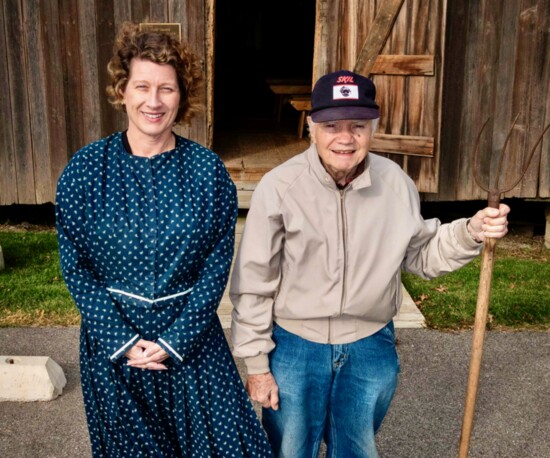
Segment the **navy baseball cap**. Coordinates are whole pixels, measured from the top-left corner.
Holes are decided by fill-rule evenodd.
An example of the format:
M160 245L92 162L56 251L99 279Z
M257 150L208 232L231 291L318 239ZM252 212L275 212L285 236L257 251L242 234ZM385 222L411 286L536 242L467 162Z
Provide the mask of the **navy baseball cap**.
M371 79L347 70L340 70L321 77L314 86L311 97L311 109L310 114L313 121L318 122L352 119L375 119L380 117L379 108L375 101L376 89Z

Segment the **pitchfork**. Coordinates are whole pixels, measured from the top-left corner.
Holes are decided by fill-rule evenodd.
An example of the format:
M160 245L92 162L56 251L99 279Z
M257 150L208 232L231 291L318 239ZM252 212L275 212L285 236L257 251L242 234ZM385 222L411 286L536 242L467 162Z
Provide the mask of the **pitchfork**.
M491 286L496 238L485 238L482 256L480 278L477 301L467 390L459 449L459 458L467 458L469 449L480 371L482 350L486 325ZM477 137L474 148L474 179L478 186L488 193L488 207L499 208L501 195L511 190L521 182L530 164L536 150L546 132L550 127L550 123L546 126L537 140L518 175L510 186L501 186L500 181L504 156L513 130L519 117L518 113L507 136L499 157L494 186L484 184L479 176L478 152L481 136L489 120L484 123Z

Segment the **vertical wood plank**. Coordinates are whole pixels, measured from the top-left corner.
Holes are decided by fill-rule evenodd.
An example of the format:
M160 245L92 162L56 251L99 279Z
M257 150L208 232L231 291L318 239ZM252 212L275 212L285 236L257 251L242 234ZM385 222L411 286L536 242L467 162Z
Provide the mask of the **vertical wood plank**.
M115 30L118 32L123 22L130 21L132 20L131 8L130 4L131 0L119 0L114 2L113 13L115 26Z
M206 31L207 13L204 0L190 0L188 6L186 20L189 24L188 47L198 56L202 63L204 82L208 76L206 72ZM190 127L190 138L204 146L207 142L207 124L206 111L207 107L206 92L206 84L203 84L201 92L201 102L203 110L195 115Z
M63 152L51 151L57 163L52 166L52 177L56 175L58 170L66 164L70 156L85 144L84 135L83 113L84 109L81 83L82 73L82 65L80 59L80 42L78 12L78 4L73 0L61 0L59 4L59 15L61 26L60 30L61 36L60 40L62 60L63 85L65 112L65 129L67 141L67 150Z
M111 38L111 51L110 56L112 56L112 50L116 37L121 29L122 24L125 22L133 22L131 4L132 0L118 0L113 3L113 34ZM127 114L123 111L115 108L111 106L109 109L113 120L112 132L117 131L123 131L127 129L128 125L128 121ZM106 76L107 74L107 68L104 69Z
M453 58L443 60L444 74L447 75L443 80L442 101L441 134L440 147L440 174L442 178L439 182L438 196L445 201L457 200L456 194L459 184L459 173L460 155L456 151L464 151L461 135L463 100L466 96L465 83L463 76L466 65L465 61L467 36L468 31L466 19L468 15L468 2L450 2L448 4L447 43L445 47L445 53ZM426 195L425 200L437 200L435 195Z
M498 41L497 28L500 18L500 10L493 7L490 0L483 0L472 5L467 25L471 28L467 44L466 84L468 96L463 114L464 118L462 135L464 139L465 148L461 155L460 173L462 178L466 180L458 189L458 196L459 200L473 198L486 198L485 193L478 189L471 177L473 176L473 166L471 156L475 141L480 128L487 118L493 113L495 108L496 66L496 57L498 53ZM490 123L485 130L480 145L480 171L485 180L490 180L491 160L497 156L493 151L491 139L494 125Z
M344 25L342 28L343 34L343 52L341 68L353 70L357 60L358 50L357 36L359 15L359 4L360 0L348 0L346 6L342 13L342 18Z
M213 147L214 123L214 79L215 45L215 0L207 0L206 9L207 7L206 18L206 97L206 127L207 131L206 136L206 145L209 149Z
M100 96L104 93L100 89L98 84L99 78L96 18L96 5L95 0L85 0L79 2L78 6L79 30L80 36L81 86L82 97L84 110L83 111L84 143L86 144L98 139L101 137L101 113Z
M34 188L36 203L48 202L53 196L51 195L52 187L50 172L50 165L51 161L49 143L50 135L47 116L47 103L45 87L46 83L46 69L44 51L46 47L45 37L42 31L41 5L38 0L30 0L23 3L23 15L24 19L23 34L27 49L25 66L28 72L28 79L27 86L29 105L29 116L30 122L27 127L31 137L31 145L33 162ZM48 62L53 67L57 62Z
M168 5L167 0L150 0L150 12L149 17L151 22L168 22Z
M519 27L517 45L517 51L515 56L516 78L519 84L514 85L512 110L517 110L522 112L516 131L510 142L510 150L505 153L509 160L508 164L524 165L538 135L543 129L542 123L544 116L544 106L538 102L546 95L542 92L545 83L541 79L545 59L540 59L541 55L548 55L548 47L546 50L547 54L538 54L543 50L543 41L538 29L539 17L546 16L538 10L537 0L525 0L520 3ZM536 193L541 149L538 150L521 182L516 188L508 193L509 196L532 195ZM505 182L513 181L518 172L508 165L505 176Z
M101 113L100 121L101 123L101 136L103 137L110 134L115 131L119 131L126 128L126 122L122 125L120 124L121 120L109 102L106 93L106 89L109 79L107 69L108 63L112 56L113 45L116 34L114 23L114 9L112 0L96 0L96 5L97 49L97 78L99 101L99 105Z
M408 106L409 99L407 93L407 84L408 78L403 76L384 76L380 77L385 81L385 89L384 98L386 101L386 115L388 119L386 131L391 134L410 134L409 127L406 123L406 116L411 107ZM410 29L409 25L410 21L410 0L406 0L401 7L393 26L392 30L384 47L383 54L393 54L402 55L407 54L407 46L409 39ZM386 156L390 158L397 163L408 173L408 157L403 155L395 155L387 154Z
M150 0L131 0L131 16L133 21L138 22L152 22L150 19Z
M542 198L550 198L550 135L548 132L541 143L541 151L540 158L538 196ZM546 103L541 104L544 111L542 126L545 126L550 123L550 97L547 95L550 94L550 59L543 59L544 65L541 77L543 83L541 88L546 95L545 97ZM542 14L540 18L541 24L539 28L539 35L544 36L545 31L549 30L550 26L550 18L548 14ZM542 55L548 56L550 52L548 40L541 40L543 44ZM545 0L540 3L540 11L550 11L550 0ZM547 223L550 224L550 214L547 218ZM550 204L547 204L547 209L550 210ZM550 234L549 228L547 229L547 235Z
M187 16L188 6L189 1L194 1L192 0L168 0L168 11L170 23L171 22L181 23L182 38L186 44L189 38L189 25L191 21L196 20L196 18L192 18Z
M418 77L412 76L407 78L408 85L407 92L407 117L408 135L434 136L439 126L435 124L433 115L438 109L431 94L436 90L436 84L435 76L425 77ZM428 0L406 0L411 3L409 7L410 15L410 32L407 53L421 55L426 54L433 55L435 50L429 47L430 35L434 35L439 31L432 26L443 20L436 15L437 11L436 5ZM422 164L426 162L430 164L437 164L437 157L428 159L407 157L407 172L423 191L432 192L438 190L430 185L436 180L432 175L435 171L429 168L426 175L422 173Z
M188 5L189 1L197 1L195 0L169 0L168 7L169 21L172 22L181 24L181 28L182 40L185 46L189 44L190 28L190 22L197 19L188 15ZM178 125L173 129L177 134L187 138L192 138L192 133L191 126L187 125ZM191 125L192 125L199 121L197 115L191 121Z
M4 16L6 31L6 42L8 69L8 79L12 84L10 91L12 114L14 151L15 155L15 166L18 203L25 204L36 204L32 149L32 143L29 126L30 122L28 92L28 76L26 64L27 60L27 44L25 38L23 25L24 21L23 13L20 2L16 0L7 0L2 3L4 10Z
M0 205L9 205L18 202L17 187L17 179L15 163L14 146L12 109L10 93L12 92L11 87L13 83L9 78L7 48L6 43L6 25L4 17L4 9L0 7L0 80L7 83L7 89L0 91L0 119L3 119L0 123Z
M312 80L313 84L322 76L332 71L334 66L340 65L331 58L334 53L331 41L333 36L337 37L337 34L331 35L332 27L338 24L339 0L332 1L324 0L317 0L316 15L314 46L314 60Z
M47 116L47 122L49 137L48 147L50 164L43 164L50 175L50 192L48 198L42 202L51 202L55 200L56 183L67 161L67 123L64 100L66 99L63 82L64 78L63 71L63 56L61 34L59 2L55 0L41 0L42 31L43 41L48 44L44 46L46 66L43 70L45 75L46 106L41 109Z
M443 85L445 76L444 69L444 63L446 59L445 47L446 43L447 11L447 0L431 0L431 4L430 8L432 20L430 22L429 42L428 46L434 56L436 64L435 73L433 81L426 79L426 85L433 84L433 90L429 91L429 95L426 99L427 103L426 109L429 110L428 106L434 107L433 112L434 159L433 161L425 160L421 160L421 174L426 177L426 181L431 180L426 185L430 192L438 192L440 183L440 168L442 151L440 139L441 135L443 111L442 101Z

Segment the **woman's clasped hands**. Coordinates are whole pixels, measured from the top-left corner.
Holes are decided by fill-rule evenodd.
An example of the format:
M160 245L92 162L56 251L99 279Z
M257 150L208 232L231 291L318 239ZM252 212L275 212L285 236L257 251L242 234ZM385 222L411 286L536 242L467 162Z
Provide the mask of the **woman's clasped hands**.
M161 363L170 357L157 343L143 339L140 339L125 355L128 360L127 365L136 368L152 370L166 370L168 369L166 365Z

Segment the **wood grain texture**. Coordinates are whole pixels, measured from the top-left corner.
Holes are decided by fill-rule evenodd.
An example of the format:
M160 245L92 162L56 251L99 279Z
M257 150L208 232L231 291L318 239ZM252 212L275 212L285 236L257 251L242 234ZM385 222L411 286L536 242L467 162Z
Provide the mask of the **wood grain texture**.
M355 63L354 71L365 75L369 75L376 58L381 51L385 44L387 39L391 32L393 25L402 6L404 0L384 0L379 10L369 33Z
M67 151L52 151L52 157L57 162L52 167L52 176L57 175L62 170L68 159L72 154L85 145L83 116L84 108L81 82L82 76L82 64L80 58L80 39L78 13L78 5L72 0L61 0L59 4L60 38L60 53L62 57L61 63L65 112L65 131L67 146ZM60 80L55 80L59 84Z
M79 21L81 75L81 88L83 105L84 109L82 115L84 130L84 143L87 144L101 137L101 111L100 98L103 94L98 84L99 76L97 38L95 3L94 1L79 2L78 16Z
M30 128L31 119L29 111L28 86L27 49L28 43L25 36L24 19L21 3L15 0L8 0L3 2L6 37L8 80L14 83L10 88L11 105L12 109L11 115L13 128L12 130L14 149L16 179L11 183L16 187L18 201L30 204L36 204L32 143Z
M380 106L381 116L378 132L382 134L433 138L434 146L428 154L424 151L414 156L406 153L415 148L407 148L403 154L396 154L391 147L384 154L399 164L415 181L421 192L436 192L438 183L439 153L435 141L439 136L441 114L442 60L444 42L445 0L387 0L383 1L365 0L342 0L328 3L318 1L314 78L318 75L353 65L356 71L365 74L365 63L369 61L369 69L377 88L377 102Z
M12 109L10 91L4 90L0 92L0 117L3 121L0 124L0 205L9 205L18 202L17 187L17 179L15 163L15 153L14 149ZM0 80L5 82L9 80L8 61L5 30L4 9L0 7Z
M378 90L378 99L383 115L379 125L379 134L433 138L433 156L405 154L392 151L382 153L401 165L415 181L425 200L458 200L485 199L484 193L473 183L471 154L480 126L488 118L492 118L482 140L480 166L485 179L494 180L498 155L514 116L522 112L511 138L509 158L504 175L509 180L524 160L541 130L550 120L550 59L541 57L549 55L550 0L520 0L511 2L454 0L447 5L447 0L404 0L388 38L371 71ZM0 8L0 76L9 86L0 96L0 115L4 121L0 127L0 204L30 204L52 200L56 181L70 156L80 147L109 133L126 128L126 114L114 111L105 99L106 64L111 55L114 36L125 19L181 22L184 38L203 61L205 73L203 103L206 110L194 119L191 127L176 128L177 132L207 145L211 145L213 124L213 0L87 0L5 0ZM343 67L353 68L379 12L387 3L381 0L317 0L313 79ZM547 132L524 179L508 196L550 199L550 136Z
M26 42L26 60L25 64L28 74L27 86L29 105L29 115L30 123L27 127L31 137L32 161L33 169L36 204L47 202L52 198L52 187L50 171L51 158L49 144L50 134L48 122L49 118L46 85L46 57L44 53L49 47L45 46L47 42L43 32L45 28L42 22L44 18L40 8L46 4L37 0L31 0L23 3L23 37ZM48 67L59 63L48 61Z
M462 1L450 2L447 54L453 59L447 59L443 106L444 112L442 138L441 174L445 179L436 198L440 200L484 199L487 195L473 183L473 167L471 156L475 140L483 121L491 119L480 144L480 167L484 181L495 182L498 161L504 142L515 116L522 112L511 138L502 180L509 181L516 175L525 157L548 119L550 77L548 60L540 57L549 55L548 25L549 0L506 2L491 0L479 2ZM506 196L546 198L550 195L549 140L545 137L523 182Z
M539 181L538 196L542 198L550 198L550 134L547 133L541 143L539 174ZM542 89L545 94L542 105L542 110L544 113L542 125L547 126L550 122L550 59L543 59L543 68L541 76L543 82ZM541 31L550 29L550 15L546 14L542 16L540 28ZM547 40L542 42L544 45L541 52L548 56L550 53L550 42ZM543 11L550 11L550 1L546 0L541 7ZM550 242L550 217L547 217L547 241ZM550 214L550 202L547 207Z
M47 110L39 109L46 112L49 143L47 145L48 154L43 155L49 157L49 163L44 165L49 174L50 186L48 194L41 201L48 202L54 201L57 181L62 172L67 159L68 144L67 139L67 119L65 110L66 104L65 88L64 84L62 34L60 24L61 11L57 0L47 0L41 2L42 9L41 13L42 21L42 38L47 45L43 47L45 65L43 69L45 77L46 101ZM37 151L33 143L36 155Z
M401 55L395 54L393 55L379 55L376 59L370 73L374 75L378 74L383 75L414 75L433 76L435 71L434 55Z
M401 155L409 155L427 157L432 157L434 153L434 141L433 137L426 137L405 135L393 134L384 134L376 133L372 138L370 150L379 153L391 153Z
M206 94L206 125L205 146L212 149L214 134L214 79L215 45L215 0L207 0L206 7L206 23L205 27L206 41L205 59L206 63L205 68L205 78L206 82L205 86Z

